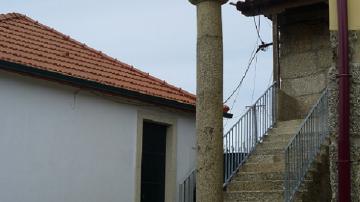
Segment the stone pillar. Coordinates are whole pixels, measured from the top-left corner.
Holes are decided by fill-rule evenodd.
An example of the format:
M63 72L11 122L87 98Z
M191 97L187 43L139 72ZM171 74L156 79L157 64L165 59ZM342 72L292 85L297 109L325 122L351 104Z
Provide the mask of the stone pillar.
M196 195L197 202L223 202L223 109L223 49L222 34L221 5L226 2L222 0L190 0L191 3L197 6L197 27L198 31L197 40L197 92L196 115L197 150Z
M356 0L348 0L349 24L349 68L351 76L350 80L351 84L350 89L350 150L351 172L351 201L358 201L360 198L360 12L359 14L360 6L360 1ZM337 74L338 44L337 18L336 5L336 0L329 0L331 39L334 57L333 67L329 74L330 81L329 86L330 93L329 108L330 114L329 119L331 136L330 155L330 161L331 183L333 195L332 200L333 202L338 201L338 191L337 154L338 150L337 145L338 135L338 102L339 90Z

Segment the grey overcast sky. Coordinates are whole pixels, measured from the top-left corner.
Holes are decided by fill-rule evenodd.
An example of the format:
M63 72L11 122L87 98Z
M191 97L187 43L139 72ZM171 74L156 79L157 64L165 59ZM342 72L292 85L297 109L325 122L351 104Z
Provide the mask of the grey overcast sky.
M105 0L101 1L95 0L0 0L0 13L17 12L22 13L71 37L122 61L193 93L196 91L196 8L186 0L155 0L151 1L127 0ZM252 50L256 42L257 36L252 18L242 16L233 6L227 4L222 6L223 18L224 46L224 99L228 96L238 83L246 68ZM272 53L271 48L266 52L260 52L257 59L257 66L252 66L242 86L232 113L237 117L244 111L246 105L250 105L265 89L271 83L272 61ZM261 36L265 42L271 42L271 20L261 17ZM229 106L234 101L230 100Z

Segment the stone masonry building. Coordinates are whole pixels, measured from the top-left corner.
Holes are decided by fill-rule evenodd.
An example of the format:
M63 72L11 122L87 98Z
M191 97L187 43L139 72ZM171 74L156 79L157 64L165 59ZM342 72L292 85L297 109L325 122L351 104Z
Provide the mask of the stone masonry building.
M279 93L279 112L278 116L280 120L303 119L318 99L324 89L328 88L329 112L328 120L330 137L328 148L328 156L329 164L320 177L325 178L325 182L330 180L331 190L331 201L339 201L338 184L339 180L338 169L338 149L340 112L339 111L339 77L344 76L339 73L339 43L337 17L337 5L335 0L247 0L236 4L237 9L247 16L264 15L273 21L274 57L274 80L281 82ZM360 20L358 12L360 4L357 0L348 0L349 55L350 93L350 136L350 141L351 201L360 201L360 39ZM331 175L325 175L327 171Z

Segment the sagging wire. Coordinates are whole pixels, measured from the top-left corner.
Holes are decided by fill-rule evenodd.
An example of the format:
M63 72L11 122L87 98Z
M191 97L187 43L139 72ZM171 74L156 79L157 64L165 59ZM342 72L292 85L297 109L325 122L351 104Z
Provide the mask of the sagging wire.
M272 41L269 43L265 43L262 39L260 34L261 24L260 15L258 19L258 25L254 16L253 20L254 18L254 23L257 35L257 39L255 44L256 44L251 54L248 64L244 73L240 81L236 87L223 103L226 104L236 93L236 95L231 105L230 110L231 112L234 107L236 103L238 96L240 92L239 90L250 69L252 64L255 59L256 61L255 67L255 71L256 71L257 57L257 55L260 50L262 51L266 51L269 46L273 45ZM256 72L255 73L254 82L254 86L252 94L252 101L254 96L255 86ZM227 119L223 127L226 127L228 123ZM259 46L259 42L260 40L261 44ZM234 118L238 116L233 117Z
M260 32L259 28L260 28L260 17L259 19L259 26L256 23L256 19L254 22L256 30L258 37L256 43L257 48L255 52L253 51L251 55L250 59L244 74L236 87L223 103L226 104L235 94L238 91L242 84L251 66L251 65L255 58L257 54L260 50L262 51L266 51L269 46L273 45L273 43L266 43L261 39ZM259 45L258 46L258 42L260 39L261 44Z
M260 50L265 51L267 47L272 45L274 43L268 43L260 45L259 45L255 52L256 53L253 53L250 59L244 74L241 79L237 86L236 87L232 92L228 98L223 102L225 104L230 100L239 89L241 86L250 68L252 63L257 55L257 54Z
M224 104L228 102L235 93L236 93L235 99L233 101L230 107L230 108L229 112L230 110L231 112L234 107L237 100L238 94L239 96L240 91L238 90L242 84L250 68L253 61L256 56L257 52L255 51L257 51L256 47L258 46L258 41L257 39L254 47L251 53L249 61L246 69L239 83L235 89L231 94L225 101ZM229 123L229 119L227 119L223 127L225 128L228 124ZM232 118L236 118L236 115L235 117Z
M260 40L261 44L265 44L265 43L262 39L260 33L261 23L260 16L258 16L258 23L257 25L256 18L254 15L253 19L257 35L259 40Z
M225 104L234 96L234 94L238 91L247 75L248 72L251 66L251 65L255 58L257 53L259 52L259 49L255 50L255 48L254 48L251 54L251 56L249 60L249 62L243 75L240 81L236 87L232 92L228 98L224 101L224 105Z
M254 72L253 85L251 97L251 102L255 101L254 100L254 95L256 87L256 82L257 68L257 57L256 55L254 67Z

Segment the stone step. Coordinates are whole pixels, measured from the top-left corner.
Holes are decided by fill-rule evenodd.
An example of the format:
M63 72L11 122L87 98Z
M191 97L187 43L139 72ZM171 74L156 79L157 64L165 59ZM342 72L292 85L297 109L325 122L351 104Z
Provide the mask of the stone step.
M283 180L284 178L284 172L279 171L277 172L239 172L234 178L232 182L235 181L254 181L273 180Z
M284 149L286 145L287 147L288 142L286 141L265 141L263 142L258 144L257 147L257 148L268 149Z
M274 142L278 142L282 141L285 142L289 142L289 140L296 134L279 134L281 135L277 134L273 133L275 134L270 134L264 138L264 142L269 141Z
M286 147L289 143L289 141L265 141L263 142L258 144L257 147L263 149L285 149ZM299 141L300 141L301 144L310 146L310 145L314 144L313 140L311 140L307 138L300 138L296 140Z
M285 136L290 138L294 136L297 131L297 129L293 128L274 128L269 131L269 136Z
M260 148L256 148L253 154L258 155L262 154L267 155L284 155L284 150L283 148L279 149L273 149L267 148L269 149L264 148L266 149Z
M296 120L282 121L277 122L276 126L277 128L288 127L295 127L300 126L300 125L303 121L303 119L294 119Z
M294 134L299 128L302 122L302 120L300 121L291 122L287 123L279 122L277 126L276 127L271 129L270 132L270 133L283 134Z
M256 147L254 151L246 161L229 184L225 193L225 202L238 202L243 201L254 202L256 201L261 202L265 201L274 202L282 202L284 199L284 186L285 148L293 137L294 136L303 120L292 120L288 121L278 122L277 126L269 131L269 132ZM312 183L311 169L305 178L305 183ZM307 191L302 186L295 196L300 196ZM295 197L295 201L301 201L301 197Z
M265 138L264 137L263 142L288 142L294 137L295 133L290 133L292 134L271 134Z
M284 163L251 163L247 162L240 168L240 172L273 172L284 171L285 165Z
M229 184L228 188L227 189L228 192L235 191L264 191L279 190L283 190L284 182L283 180L265 180L261 181L235 181Z
M284 200L284 194L283 190L277 190L275 191L242 191L230 192L226 192L224 199L225 202L236 202L240 201L267 202L272 202L276 201L281 202Z
M284 155L282 154L260 154L258 155L252 154L247 161L249 163L284 163Z

